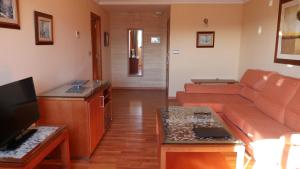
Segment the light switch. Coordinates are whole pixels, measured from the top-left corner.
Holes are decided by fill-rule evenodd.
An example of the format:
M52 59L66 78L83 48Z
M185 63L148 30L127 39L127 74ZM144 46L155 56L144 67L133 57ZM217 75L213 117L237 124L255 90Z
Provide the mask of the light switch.
M180 54L181 53L179 49L174 49L172 53L175 54Z

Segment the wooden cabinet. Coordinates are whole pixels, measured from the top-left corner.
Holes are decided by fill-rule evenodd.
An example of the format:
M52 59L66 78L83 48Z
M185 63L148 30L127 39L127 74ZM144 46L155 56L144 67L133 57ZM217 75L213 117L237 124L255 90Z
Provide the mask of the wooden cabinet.
M41 125L67 125L70 132L70 152L72 158L88 159L91 155L97 146L99 142L102 138L104 134L106 126L105 122L108 115L105 115L106 111L110 113L110 120L111 118L111 90L109 86L108 88L104 89L99 89L92 95L87 98L70 98L48 97L39 97L39 104L41 117L38 123Z
M88 120L89 118L90 136L90 140L89 138L90 144L90 152L92 152L96 147L103 136L104 134L104 115L103 106L101 102L103 102L103 96L102 96L97 93L95 96L94 96L90 98L92 99L88 100L89 116Z
M107 130L111 127L110 126L112 119L112 99L111 88L107 88L107 89L103 91L104 103L103 101L104 107L103 105L104 111L104 129Z

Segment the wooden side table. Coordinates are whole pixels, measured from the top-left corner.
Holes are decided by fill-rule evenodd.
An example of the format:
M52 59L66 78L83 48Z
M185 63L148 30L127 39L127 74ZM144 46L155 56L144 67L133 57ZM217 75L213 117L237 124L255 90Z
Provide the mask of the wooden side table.
M69 135L67 130L66 127L59 127L54 133L49 136L42 142L32 150L23 157L21 159L7 158L0 158L0 169L32 169L39 165L47 156L57 148L59 148L62 167L66 169L70 169L71 167L69 148Z
M217 84L221 83L230 84L238 83L238 81L231 79L191 79L191 81L195 84Z

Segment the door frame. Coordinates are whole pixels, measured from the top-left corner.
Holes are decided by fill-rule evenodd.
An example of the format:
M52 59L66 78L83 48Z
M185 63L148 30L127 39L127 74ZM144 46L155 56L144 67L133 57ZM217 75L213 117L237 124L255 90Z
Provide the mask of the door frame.
M92 58L92 66L93 80L102 80L103 69L101 68L103 67L102 60L102 36L101 31L102 33L101 26L101 17L96 14L92 12L91 12L90 16L91 24L91 34L92 50L92 54L91 52ZM95 33L94 28L95 24L97 24L96 26L98 27ZM99 51L99 53L96 52Z
M170 66L169 68L170 62L170 18L168 18L167 23L167 42L166 46L167 44L166 59L166 90L167 100L169 97L169 70Z

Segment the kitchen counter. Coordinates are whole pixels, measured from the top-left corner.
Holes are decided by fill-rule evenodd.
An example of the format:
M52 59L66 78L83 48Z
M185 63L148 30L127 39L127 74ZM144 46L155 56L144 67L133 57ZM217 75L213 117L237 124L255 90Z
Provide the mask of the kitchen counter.
M65 85L64 85L43 93L38 96L41 97L49 97L68 98L87 98L95 93L95 91L99 90L103 90L107 89L110 85L110 82L108 81L88 80L81 80L79 81L74 81Z

